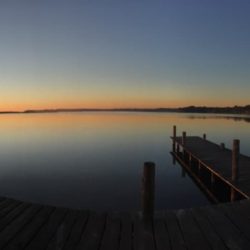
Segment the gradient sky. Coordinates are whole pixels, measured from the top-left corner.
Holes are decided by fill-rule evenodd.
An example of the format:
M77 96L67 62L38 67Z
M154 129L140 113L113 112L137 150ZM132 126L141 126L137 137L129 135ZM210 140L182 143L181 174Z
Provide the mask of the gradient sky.
M0 4L0 110L20 110L34 108L91 107L95 108L144 107L174 107L190 105L245 105L250 103L250 0L244 0L141 0L70 0L66 1L40 0L2 0Z

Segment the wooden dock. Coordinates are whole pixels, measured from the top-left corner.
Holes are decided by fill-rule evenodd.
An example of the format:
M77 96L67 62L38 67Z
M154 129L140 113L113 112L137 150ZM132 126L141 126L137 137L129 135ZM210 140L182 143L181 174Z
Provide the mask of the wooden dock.
M173 155L186 170L200 185L204 187L210 197L214 196L212 190L216 190L216 184L222 189L222 183L224 186L224 193L229 192L231 201L237 200L245 198L250 199L250 157L243 155L239 153L239 141L235 139L233 146L233 150L227 149L223 143L219 145L208 140L207 140L205 134L203 137L193 136L187 136L184 131L182 136L177 136L174 132L173 141ZM217 199L213 197L215 201Z
M30 204L9 199L1 199L0 204L0 249L54 250L52 249L87 250L178 250L184 249L199 250L213 249L217 250L232 249L250 249L250 201L246 200L194 209L161 212L157 212L154 219L147 224L144 223L140 215L136 214L116 213L97 213L90 211L75 210Z

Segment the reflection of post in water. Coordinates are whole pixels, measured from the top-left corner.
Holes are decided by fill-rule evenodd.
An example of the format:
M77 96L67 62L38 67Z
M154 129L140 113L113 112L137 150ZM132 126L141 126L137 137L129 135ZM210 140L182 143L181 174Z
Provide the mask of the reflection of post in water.
M173 154L172 156L172 161L173 165L176 165L176 158Z
M173 165L176 165L176 159L173 155L172 159L173 161L172 160Z
M184 130L182 133L182 151L184 161L186 157L185 147L186 145L186 133Z
M182 167L181 166L182 173L181 174L182 178L185 178L186 176L186 172L184 168Z
M173 141L172 146L172 151L175 152L176 152L176 127L174 124L173 129L173 138L172 143Z

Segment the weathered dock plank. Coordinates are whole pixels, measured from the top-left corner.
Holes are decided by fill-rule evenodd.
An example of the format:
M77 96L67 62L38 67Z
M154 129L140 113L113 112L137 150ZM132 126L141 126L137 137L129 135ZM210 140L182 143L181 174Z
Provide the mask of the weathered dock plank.
M72 230L72 228L77 218L78 220L79 216L79 212L77 211L72 210L66 215L65 219L59 228L57 230L55 235L54 233L54 236L50 241L48 245L47 250L62 249L64 249L63 248L67 242L67 240L68 240Z
M19 205L12 210L11 211L7 211L5 216L2 217L0 221L0 232L6 228L10 223L23 214L23 213L29 206L28 204L24 203L20 203L20 205Z
M19 205L21 205L21 203L17 201L14 201L10 199L10 200L7 199L3 201L0 206L0 220L5 216L11 211Z
M121 228L120 221L116 216L109 215L106 219L106 223L104 232L100 248L100 250L117 250L119 246L120 240L120 230Z
M49 243L49 242L58 231L60 231L60 227L59 227L63 221L66 215L67 211L66 209L62 209L58 208L52 213L48 221L40 230L34 238L26 248L26 249L31 250L33 249L40 250L46 249Z
M133 249L138 250L155 250L155 244L153 234L152 221L151 223L147 223L145 224L143 220L140 219L142 218L136 217L134 220L133 224L134 226L134 234L133 241L134 245Z
M169 234L166 227L165 221L161 218L156 218L154 221L154 234L156 245L156 249L159 250L171 250L172 248L171 249Z
M75 248L79 243L81 239L81 237L86 227L86 223L87 223L89 217L89 213L85 211L82 211L78 216L72 228L71 232L65 245L63 248L65 250L70 250Z
M0 235L0 249L2 249L12 240L14 241L15 236L25 227L25 225L29 223L32 219L38 212L40 209L41 211L41 206L36 205L28 207L22 214L21 214L14 220L9 224L7 225L5 229Z
M208 243L212 250L224 250L228 249L217 233L215 231L213 226L204 215L198 212L197 210L191 209L191 213L194 219L198 225L203 234L207 240Z
M1 210L3 218L0 221L0 248L5 250L32 249L51 250L56 249L97 250L101 249L132 250L162 250L211 249L215 250L234 249L250 249L250 200L239 201L193 209L157 212L155 218L147 222L143 221L138 214L110 213L99 213L77 210L58 208L47 206L43 206L20 202L14 203L12 199L9 204L19 204L10 211L6 210Z
M238 229L242 234L244 234L250 241L250 222L249 220L242 211L242 209L237 208L233 206L220 206L220 209Z
M132 250L132 246L133 228L132 219L129 213L123 213L119 216L121 216L121 226L120 241L119 250Z
M180 226L177 219L176 214L172 211L173 212L169 211L165 213L164 220L167 228L168 234L169 232L169 237L170 241L171 249L176 250L186 250L187 248L187 247L184 240L182 231L180 230Z
M232 223L218 207L208 207L200 210L203 215L207 217L211 224L213 225L214 229L219 235L223 240L225 245L230 249L250 249L250 243L247 238L243 236L239 229Z
M180 210L176 212L176 213L181 230L182 231L185 243L187 245L188 249L196 250L205 249L203 250L208 250L210 249L209 244L203 234L203 233L198 226L192 216L191 212L188 210Z
M46 208L41 208L34 218L35 219L30 219L30 223L27 223L25 227L23 227L20 233L19 232L15 238L14 236L11 242L10 240L6 249L12 249L10 250L19 249L23 249L29 243L40 228L46 221L49 215L53 209L52 207L44 207ZM14 221L13 226L16 229L19 224L17 221Z
M88 219L86 227L82 235L77 248L78 250L83 249L95 250L100 248L100 247L104 232L106 220L106 214L98 214L94 212L91 212Z

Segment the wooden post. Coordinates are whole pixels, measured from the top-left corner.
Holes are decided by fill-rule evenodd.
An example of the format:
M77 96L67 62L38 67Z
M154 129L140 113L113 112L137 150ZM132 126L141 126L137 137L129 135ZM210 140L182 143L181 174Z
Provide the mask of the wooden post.
M206 140L206 134L204 132L203 137L203 139Z
M176 151L177 149L177 154L181 153L180 152L180 147L178 142L177 144L177 148Z
M238 181L239 175L239 159L240 145L240 141L235 139L233 142L232 157L232 181L236 183ZM236 192L233 187L232 189L231 187L231 193L230 197L231 201L235 201L236 199Z
M155 164L152 162L145 162L144 165L142 183L142 216L144 221L146 222L151 220L152 218L153 220L154 212L154 202L155 182Z
M223 151L225 149L225 145L226 144L222 143L221 142L220 147Z
M233 142L232 159L232 180L233 182L237 182L239 175L239 159L240 145L240 141L238 140L234 140Z
M173 128L173 146L172 144L173 148L172 151L175 152L176 152L176 125L174 125Z

